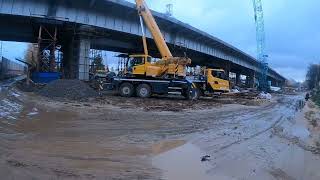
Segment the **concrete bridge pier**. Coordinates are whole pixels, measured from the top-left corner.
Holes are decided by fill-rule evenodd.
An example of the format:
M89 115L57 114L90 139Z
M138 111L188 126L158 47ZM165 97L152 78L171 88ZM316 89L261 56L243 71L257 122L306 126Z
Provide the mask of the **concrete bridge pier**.
M224 69L225 71L225 73L228 79L230 78L231 66L231 65L230 61L226 61Z
M237 86L241 85L241 75L238 71L238 73L236 73L236 78L235 83Z
M63 72L63 77L67 79L77 79L85 81L89 80L90 58L90 54L91 40L90 35L80 30L75 33L74 32L66 33L63 38L62 46L63 58L62 64L63 69L62 74Z
M253 71L251 71L247 74L246 79L246 86L250 88L254 88L255 84L255 77L256 79L255 72Z
M71 34L65 34L65 35L62 39L61 45L62 45L61 49L63 53L62 66L62 74L63 78L68 79L76 79L77 77L76 73L75 72L75 68L77 64L75 61L75 59L73 56L74 52L74 36Z
M76 56L78 64L78 79L81 80L85 81L89 81L89 77L90 61L89 54L90 56L90 49L91 43L89 38L85 36L80 36L77 44L78 48Z
M271 81L271 85L276 87L280 87L283 85L281 85L280 81L273 79Z

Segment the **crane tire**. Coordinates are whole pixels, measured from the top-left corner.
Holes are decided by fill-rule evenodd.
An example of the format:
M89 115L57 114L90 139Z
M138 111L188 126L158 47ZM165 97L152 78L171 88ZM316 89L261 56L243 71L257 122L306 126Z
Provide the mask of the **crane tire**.
M146 84L140 84L136 89L136 93L138 97L143 98L147 98L151 97L152 94L150 85Z
M134 88L133 84L129 83L125 83L121 84L121 85L119 89L119 92L122 97L132 97L134 93Z
M190 90L188 89L184 91L182 95L188 100L198 100L200 98L201 94L200 90L197 88L193 88Z

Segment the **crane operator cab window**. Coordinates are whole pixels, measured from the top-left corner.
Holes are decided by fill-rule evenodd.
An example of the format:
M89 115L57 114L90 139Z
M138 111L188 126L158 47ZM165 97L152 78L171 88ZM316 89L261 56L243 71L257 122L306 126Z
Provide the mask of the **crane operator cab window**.
M141 57L133 57L129 59L129 62L128 67L134 67L135 66L144 64L144 60L143 59L145 58Z
M128 71L131 72L132 72L132 71L135 66L144 65L145 63L145 57L130 57L128 61L127 68L128 66ZM151 57L147 57L147 62L151 63L152 59Z
M212 71L212 75L217 78L225 80L228 80L226 75L224 71Z
M152 63L152 58L151 57L147 57L147 62Z
M144 57L131 57L130 59L129 57L128 66L128 67L132 67L140 65L143 65L145 63L144 59L146 58ZM147 57L147 62L151 63L152 62L152 58L151 57Z
M127 66L127 70L130 72L132 72L134 66L143 65L144 63L144 58L142 57L131 57L128 59Z

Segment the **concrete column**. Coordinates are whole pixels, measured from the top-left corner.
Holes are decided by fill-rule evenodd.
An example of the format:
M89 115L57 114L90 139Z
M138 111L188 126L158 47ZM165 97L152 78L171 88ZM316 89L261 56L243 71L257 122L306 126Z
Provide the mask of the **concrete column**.
M85 37L80 37L79 41L78 58L78 79L81 80L87 81L89 80L90 58L89 60L90 51L90 47L91 43L89 38Z
M246 77L246 86L249 88L254 88L255 84L255 72L253 71L249 73Z
M235 81L236 85L241 85L241 74L240 73L236 73L236 83Z
M225 67L224 71L225 69L225 73L228 79L230 79L230 75L231 67L230 68L231 65L229 61L227 61Z
M62 44L63 59L62 64L63 62L62 69L63 73L63 77L67 79L77 79L85 81L88 81L89 79L90 57L89 59L90 52L90 48L91 44L89 36L77 36L73 34L68 34L68 36L63 37L65 38Z
M69 27L73 30L65 30L66 32L62 35L61 40L63 56L63 62L62 60L63 68L63 74L64 78L71 79L77 79L85 81L89 81L90 58L89 59L90 54L91 40L92 34L90 33L94 30L87 26L82 26L78 28Z
M76 49L78 48L75 42L75 37L74 35L70 33L71 34L67 34L61 39L63 40L62 45L63 58L62 61L62 70L63 78L68 79L77 79L78 73L78 61L76 55Z
M276 86L277 88L278 84L277 80L271 80L271 86Z

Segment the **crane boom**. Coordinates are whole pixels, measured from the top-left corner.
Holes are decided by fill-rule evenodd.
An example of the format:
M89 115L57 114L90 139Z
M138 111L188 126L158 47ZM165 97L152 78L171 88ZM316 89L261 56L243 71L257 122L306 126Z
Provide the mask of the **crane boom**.
M168 47L162 34L151 12L144 0L135 0L136 2L137 9L139 13L139 16L142 16L143 19L152 36L161 55L163 60L166 60L173 57L171 52Z

